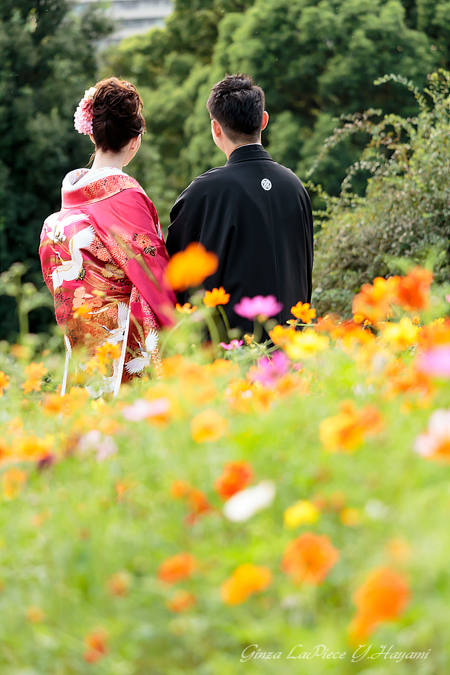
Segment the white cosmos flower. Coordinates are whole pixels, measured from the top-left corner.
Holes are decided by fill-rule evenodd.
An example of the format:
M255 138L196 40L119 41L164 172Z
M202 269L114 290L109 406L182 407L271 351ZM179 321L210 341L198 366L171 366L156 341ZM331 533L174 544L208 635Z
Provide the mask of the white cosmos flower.
M276 491L275 484L270 481L261 481L257 486L250 487L236 493L229 499L226 502L223 509L224 516L231 522L242 522L247 520L259 511L270 506L274 499Z

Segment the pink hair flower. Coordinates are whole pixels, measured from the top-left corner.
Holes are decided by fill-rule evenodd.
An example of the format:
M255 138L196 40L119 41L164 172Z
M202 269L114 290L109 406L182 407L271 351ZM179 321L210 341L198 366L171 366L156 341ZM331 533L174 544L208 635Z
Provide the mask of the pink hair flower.
M252 298L247 297L243 297L239 303L234 306L235 313L242 317L246 318L250 320L260 319L263 321L279 313L283 309L283 304L277 301L276 297L274 295L264 296L259 295Z
M243 345L243 341L234 339L229 344L223 343L225 342L220 342L220 346L225 350L234 350L239 348Z
M95 87L92 87L85 91L85 95L81 100L74 114L74 127L80 134L89 135L93 133L93 98L96 91Z

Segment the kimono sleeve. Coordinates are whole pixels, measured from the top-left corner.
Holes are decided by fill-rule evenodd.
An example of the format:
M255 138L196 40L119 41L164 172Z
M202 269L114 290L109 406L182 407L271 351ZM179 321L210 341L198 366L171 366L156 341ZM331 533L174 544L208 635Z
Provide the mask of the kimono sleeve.
M164 240L160 233L158 217L155 207L145 194L139 190L129 189L98 203L93 211L96 224L95 228L99 237L115 261L151 308L162 327L174 324L174 313L175 295L167 279L166 272L168 261L168 256Z

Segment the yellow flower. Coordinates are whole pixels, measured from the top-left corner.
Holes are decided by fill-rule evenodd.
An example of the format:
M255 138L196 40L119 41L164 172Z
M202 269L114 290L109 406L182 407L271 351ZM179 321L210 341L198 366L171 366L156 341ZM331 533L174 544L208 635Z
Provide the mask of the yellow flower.
M83 318L88 315L89 315L92 309L88 304L82 304L81 306L77 308L73 315L74 318Z
M25 395L33 391L39 392L41 387L43 376L49 371L43 366L43 362L38 364L33 362L31 364L25 367L25 373L27 377L26 381L22 385Z
M395 349L404 350L418 342L419 327L412 322L410 318L405 316L401 319L399 323L387 323L382 328L382 339Z
M318 353L324 351L328 348L329 341L327 337L319 334L314 329L307 329L303 331L292 332L284 348L289 357L293 360L299 360L312 357Z
M312 502L305 500L300 500L285 510L284 515L284 525L289 528L294 528L302 524L308 524L316 522L319 518L320 512L316 506Z
M360 513L357 509L348 507L343 509L340 513L340 520L345 526L352 527L359 525L361 521L361 517Z
M300 320L304 323L307 324L312 322L316 315L316 310L311 308L309 303L303 303L299 302L291 308L291 312L293 316Z
M3 391L9 387L10 381L9 377L5 375L4 371L0 371L0 398L3 394Z
M193 306L192 307L190 303L185 303L181 306L178 302L176 305L176 310L180 313L189 315L196 311L197 310L197 306Z
M203 300L206 307L212 308L218 305L224 305L228 303L230 298L230 294L226 293L224 287L214 288L213 287L212 291L206 291Z
M198 443L218 441L226 432L228 427L228 422L213 409L207 409L194 417L191 421L191 434L194 441Z
M272 573L267 567L252 565L254 564L243 564L238 567L230 577L221 585L221 597L224 603L231 605L237 605L243 603L254 593L263 591L272 583Z
M5 499L10 500L16 497L21 491L27 479L27 475L28 474L14 467L4 472L1 478L2 491Z

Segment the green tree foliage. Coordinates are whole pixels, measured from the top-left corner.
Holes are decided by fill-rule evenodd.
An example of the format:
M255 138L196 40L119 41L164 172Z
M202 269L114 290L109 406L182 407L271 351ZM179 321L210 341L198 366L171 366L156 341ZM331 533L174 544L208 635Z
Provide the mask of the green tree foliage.
M17 0L0 0L0 261L1 269L7 269L16 259L23 262L32 258L31 278L42 285L37 256L40 229L46 216L60 208L60 188L62 179L66 172L78 166L85 165L91 149L90 141L75 133L73 127L73 114L79 100L96 75L96 42L110 32L111 25L97 9L90 8L84 14L76 15L70 11L71 6L67 0ZM0 300L2 306L1 335L6 336L13 327L14 306L3 296ZM42 325L35 315L34 327Z
M423 96L409 82L402 82L415 95L420 111L419 116L409 119L394 115L386 115L381 122L372 122L369 116L357 116L334 135L325 146L335 146L339 139L362 130L370 134L370 140L359 161L351 168L340 198L327 198L328 206L325 223L317 241L315 264L314 303L321 313L335 311L345 314L350 312L352 295L358 291L363 283L371 283L374 277L405 271L401 259L408 259L408 264L433 264L436 279L440 284L448 281L450 270L449 240L450 234L450 72L440 71L430 76L429 85ZM353 177L360 168L372 172L364 198L351 193L351 186Z
M418 85L424 84L427 73L448 62L448 2L423 0L281 0L197 0L193 2L178 0L165 28L125 41L106 56L105 73L115 73L131 79L143 89L150 140L160 159L162 172L170 189L180 191L200 172L223 162L223 156L215 148L211 140L205 103L211 86L228 72L249 72L265 90L271 119L264 141L275 159L285 164L304 177L325 139L334 129L336 116L371 107L381 108L387 113L411 114L417 111L413 97L389 83L377 88L374 79L392 72L408 77ZM336 152L331 152L314 177L314 181L323 183L329 192L337 194L347 166L355 160L363 145L360 138L350 137Z

